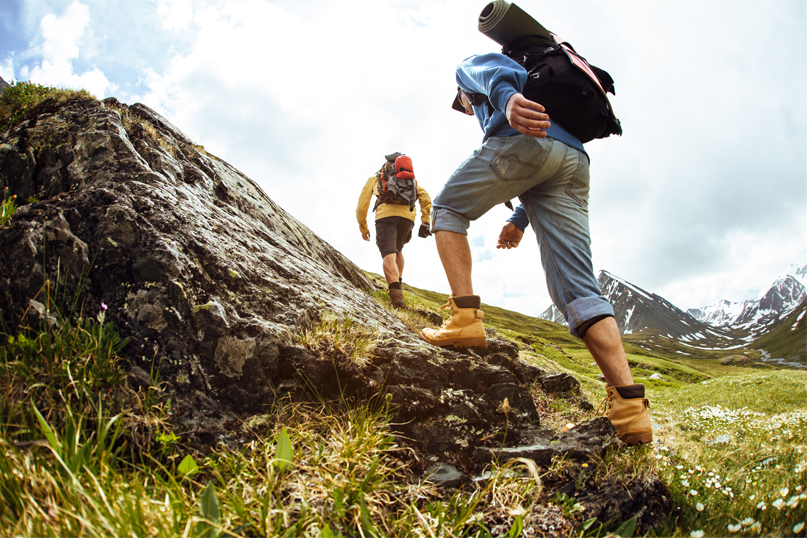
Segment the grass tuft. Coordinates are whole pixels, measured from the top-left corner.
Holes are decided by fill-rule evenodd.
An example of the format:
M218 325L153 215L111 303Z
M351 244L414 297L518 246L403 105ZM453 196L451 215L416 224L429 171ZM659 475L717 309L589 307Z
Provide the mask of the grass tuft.
M5 226L13 216L17 208L16 199L16 195L7 196L8 191L8 187L3 188L3 198L1 203L0 201L0 226Z
M95 98L85 90L77 90L57 88L38 84L26 81L22 82L13 83L0 94L0 129L6 128L23 120L31 110L46 100L52 100L57 104L73 98Z
M332 313L326 313L319 322L310 329L305 330L297 336L298 342L311 349L320 349L331 347L343 354L349 359L360 363L367 360L365 355L372 350L373 345L379 334L377 331L358 322L349 315L339 316Z

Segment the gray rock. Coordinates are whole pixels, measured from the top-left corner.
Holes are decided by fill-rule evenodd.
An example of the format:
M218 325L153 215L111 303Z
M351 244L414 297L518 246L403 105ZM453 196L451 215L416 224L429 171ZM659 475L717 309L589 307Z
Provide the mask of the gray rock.
M715 438L706 441L706 445L726 444L731 441L731 437L727 434L723 434Z
M467 474L459 472L455 466L448 464L438 462L427 469L426 474L426 481L447 488L457 488L469 482L470 478Z
M650 376L649 375L649 379L659 380L663 380L663 378L661 374L659 373L655 373Z
M179 421L201 431L226 431L228 419L262 414L281 396L317 399L370 398L389 393L394 426L423 451L447 455L446 463L461 459L477 446L513 444L539 425L529 386L542 373L519 359L517 346L489 332L490 349L460 353L428 346L371 297L372 284L358 267L277 205L253 181L191 141L178 128L141 103L128 107L111 98L101 102L81 97L59 104L44 102L21 121L0 133L0 185L25 201L30 195L40 201L22 206L0 233L0 280L11 296L24 299L5 315L9 322L37 297L44 281L59 270L65 276L64 295L77 294L93 313L101 302L109 306L105 320L130 341L124 352L133 386L144 386L153 361L161 362L160 376L176 393ZM299 336L327 316L348 318L372 335L373 343L357 361L346 346L337 347L327 338L305 347Z
M41 291L44 281L60 276L60 295L86 307L83 316L96 316L102 302L109 306L104 320L130 341L122 352L130 387L148 389L152 364L160 364L160 385L168 388L181 435L212 444L245 431L241 425L258 425L279 398L316 401L375 399L389 403L390 427L416 452L459 469L459 477L444 466L438 474L446 485L462 479L462 473L479 473L495 458L531 457L547 463L555 453L578 459L600 453L614 442L608 419L598 419L557 436L541 428L531 392L541 389L579 394L579 384L568 375L549 375L519 358L519 346L488 330L487 350L450 350L429 346L372 298L373 285L357 266L276 204L257 184L186 137L178 128L141 103L128 106L111 99L73 98L60 103L45 101L0 133L0 188L26 201L0 231L0 285L9 299L0 312L6 327L13 327L27 309L44 321L50 318ZM368 334L369 346L359 354L352 338L321 337L314 342L301 336L331 317ZM623 503L633 503L638 494L632 490ZM620 509L609 505L604 514Z
M580 385L579 381L569 374L560 372L562 373L554 373L546 375L541 379L541 385L546 392L553 393L558 393L567 392L576 394L580 392Z
M618 444L616 433L608 418L600 417L584 423L560 434L556 434L550 430L535 430L530 437L524 438L525 443L515 446L497 448L477 449L474 454L475 458L480 461L489 461L494 459L500 462L504 462L515 458L525 458L530 459L541 465L549 465L555 456L565 456L580 461L589 461L592 457L602 455L605 450Z

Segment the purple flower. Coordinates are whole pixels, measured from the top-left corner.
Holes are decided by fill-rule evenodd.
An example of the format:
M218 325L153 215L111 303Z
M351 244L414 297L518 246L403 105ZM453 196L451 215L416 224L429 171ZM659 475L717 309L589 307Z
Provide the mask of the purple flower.
M106 311L108 307L104 302L101 302L101 306L102 310Z

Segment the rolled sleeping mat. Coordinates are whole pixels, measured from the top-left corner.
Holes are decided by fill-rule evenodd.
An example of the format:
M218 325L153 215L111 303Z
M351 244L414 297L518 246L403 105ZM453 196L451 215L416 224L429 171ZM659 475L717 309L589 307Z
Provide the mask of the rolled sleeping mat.
M550 32L515 4L502 0L494 0L485 6L479 17L478 27L479 31L499 44L505 46L517 38L526 35L539 35L552 39Z

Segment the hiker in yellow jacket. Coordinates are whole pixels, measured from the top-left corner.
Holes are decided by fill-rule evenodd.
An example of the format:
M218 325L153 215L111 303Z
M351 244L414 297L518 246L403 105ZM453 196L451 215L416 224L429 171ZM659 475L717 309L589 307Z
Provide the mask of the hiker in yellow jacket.
M383 271L389 290L389 295L394 307L399 308L405 307L402 285L402 274L404 266L403 246L410 241L417 214L414 208L415 198L420 206L422 222L417 236L425 238L431 235L430 229L431 197L415 180L410 158L398 153L385 156L387 161L378 173L367 180L360 194L356 211L356 216L363 239L369 242L371 237L367 222L368 209L373 196L378 197L375 207L376 242L383 259ZM400 186L400 194L396 196L383 195L379 197L379 175L382 176L382 184L386 185L387 177L395 182L394 176L405 176L409 183Z

